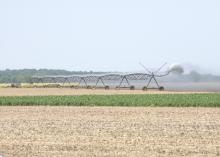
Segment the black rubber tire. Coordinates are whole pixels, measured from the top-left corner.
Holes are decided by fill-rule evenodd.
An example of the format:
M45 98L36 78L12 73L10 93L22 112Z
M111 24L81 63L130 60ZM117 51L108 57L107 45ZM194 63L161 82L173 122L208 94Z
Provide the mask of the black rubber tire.
M148 89L145 85L142 89L143 91L147 91Z
M164 91L164 87L162 86L160 87L159 88L160 91Z
M130 90L135 90L135 86L130 86Z
M109 86L105 86L105 90L109 90L111 88Z

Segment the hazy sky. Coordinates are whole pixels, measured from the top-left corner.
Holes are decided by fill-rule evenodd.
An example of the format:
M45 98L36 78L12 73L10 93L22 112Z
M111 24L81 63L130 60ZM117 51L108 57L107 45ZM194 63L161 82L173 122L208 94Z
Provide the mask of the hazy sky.
M115 71L128 71L141 70L139 63L140 61L148 67L156 67L165 62L171 63L175 62L192 64L220 74L220 0L74 0L0 0L0 50L1 58L0 69L39 68L50 68L74 70Z

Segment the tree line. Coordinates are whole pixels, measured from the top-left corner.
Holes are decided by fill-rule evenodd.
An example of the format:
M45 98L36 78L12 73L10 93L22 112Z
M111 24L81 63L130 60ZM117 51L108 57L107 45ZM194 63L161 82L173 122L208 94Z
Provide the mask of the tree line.
M51 75L49 76L64 75L62 76L69 75L74 75L93 74L100 74L106 73L108 72L103 72L83 71L70 71L64 70L44 69L29 69L13 70L8 69L4 70L1 70L0 73L0 83L28 83L33 76L44 76ZM188 74L187 74L179 76L169 76L161 79L165 81L178 82L203 82L220 81L220 76L217 76L209 74L201 74L195 71L192 71Z
M38 69L40 70L34 69L29 69L13 70L7 69L5 70L1 70L0 73L0 83L25 83L30 82L31 77L36 76L44 76L51 75L49 76L60 75L75 75L90 74L94 73L99 74L104 72L83 71L71 71L63 70L45 69Z

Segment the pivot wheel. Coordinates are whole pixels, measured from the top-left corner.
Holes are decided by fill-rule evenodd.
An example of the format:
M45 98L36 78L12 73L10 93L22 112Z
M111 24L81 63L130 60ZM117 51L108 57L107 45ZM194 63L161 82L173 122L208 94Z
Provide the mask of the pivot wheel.
M142 89L143 91L147 91L148 90L147 86L144 86Z
M160 91L164 91L164 87L162 86L160 86L159 89Z
M135 86L130 86L130 90L135 90Z
M105 90L109 90L111 88L109 86L105 86Z

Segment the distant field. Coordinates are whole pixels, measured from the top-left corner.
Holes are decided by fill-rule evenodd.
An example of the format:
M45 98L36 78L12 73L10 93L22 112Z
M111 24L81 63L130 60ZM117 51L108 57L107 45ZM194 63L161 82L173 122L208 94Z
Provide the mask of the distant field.
M0 97L0 105L5 106L9 105L10 106L31 106L40 105L63 106L140 106L163 107L220 107L220 94L148 94L146 95L92 95L70 96L34 96L12 97Z
M180 91L167 91L149 90L147 91L139 90L119 89L121 90L112 89L108 90L102 89L82 89L64 88L0 88L0 96L62 96L66 95L70 96L75 95L126 95L143 94L141 95L152 94L184 94L189 93L187 94L196 93L211 93L209 92L202 92Z
M160 82L160 85L165 87L165 90L168 91L178 91L205 92L220 92L220 82ZM18 85L16 85L20 88L62 88L79 87L78 84L79 83L70 83L72 84L66 83L32 83L34 84L27 83L23 83ZM144 86L146 86L147 82L145 81L131 81L130 83L135 86L135 88L140 90ZM119 82L110 82L106 84L109 85L113 90L117 85L118 87ZM10 88L11 86L11 84L0 84L0 89L3 88ZM151 87L154 86L155 88L156 84L152 82ZM91 84L90 82L89 85L94 87L95 83ZM99 85L101 88L100 84Z
M18 84L14 83L16 84L10 83L0 83L0 88L11 88L12 86L20 88L51 88L66 87L75 87L79 84L77 83L20 83Z

